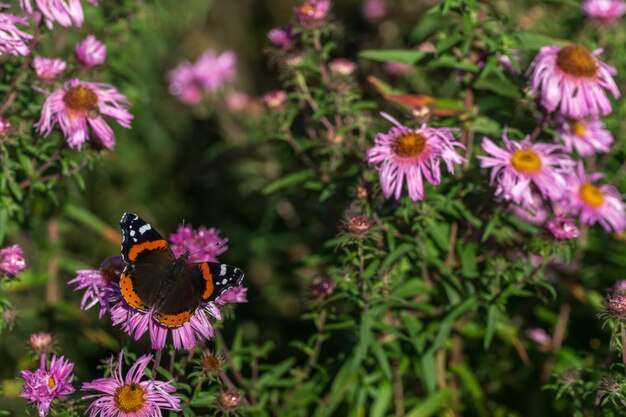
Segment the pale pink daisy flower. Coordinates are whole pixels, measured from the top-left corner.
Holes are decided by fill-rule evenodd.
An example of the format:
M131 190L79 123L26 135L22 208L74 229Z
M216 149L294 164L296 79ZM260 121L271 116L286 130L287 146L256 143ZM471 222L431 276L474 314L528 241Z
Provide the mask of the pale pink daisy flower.
M66 62L61 59L56 59L39 57L35 57L32 62L32 66L36 74L40 81L44 83L49 83L57 79L58 76L62 74L65 70L67 66Z
M598 119L563 119L560 122L559 130L560 136L563 141L565 152L571 152L574 148L582 157L590 156L599 153L605 153L609 151L611 145L614 141L612 134L604 128L604 123Z
M357 69L357 64L353 61L343 58L336 58L329 62L329 69L332 74L337 75L344 76L348 76L354 73Z
M428 128L425 123L418 129L414 129L404 126L390 116L385 113L381 114L395 125L386 133L377 133L374 146L367 151L366 161L378 170L382 191L385 197L389 199L392 195L399 200L405 181L407 185L409 196L413 201L424 200L424 190L423 177L432 185L437 185L441 182L440 173L440 162L444 161L450 173L454 173L454 164L462 164L465 160L456 152L455 147L464 148L462 144L454 139L451 128Z
M25 56L30 54L30 48L29 44L33 37L33 36L23 31L17 27L17 24L27 25L27 23L25 18L6 13L0 12L0 57L5 53L18 56ZM0 10L11 7L8 4L0 3Z
M566 185L564 175L570 172L574 163L568 156L560 153L561 146L539 143L532 143L529 138L519 142L510 140L503 134L504 149L498 146L488 138L483 137L482 148L489 156L478 156L481 168L491 168L490 182L492 185L497 182L495 195L525 207L535 207L535 201L533 197L531 183L535 186L543 198L556 202L561 197Z
M597 222L608 232L618 232L626 229L626 207L618 190L614 187L610 185L599 185L594 184L604 175L600 173L585 174L582 162L579 162L576 168L567 179L567 189L568 191L564 197L566 205L572 214L576 214L580 215L580 223L585 224L592 225Z
M84 22L84 14L82 5L80 0L34 0L35 7L31 4L31 0L19 0L20 6L25 13L30 14L34 14L38 12L42 14L48 28L52 30L53 23L57 23L64 27L75 26L80 27ZM90 4L97 5L98 0L87 0Z
M133 115L128 111L129 103L126 97L111 85L103 83L81 81L75 78L65 83L63 87L48 95L43 105L40 119L35 126L40 134L47 136L51 133L54 127L58 124L63 132L69 146L80 149L82 145L90 137L88 126L93 130L92 140L98 145L111 149L115 143L115 137L112 129L102 116L108 116L125 128L130 128Z
M622 17L626 12L626 3L622 0L585 0L582 6L582 10L586 15L599 23L608 24L614 23Z
M22 270L26 267L26 262L24 257L24 253L22 249L19 245L14 245L7 247L0 250L0 273L15 276Z
M143 355L135 362L124 377L122 372L123 360L123 350L118 355L117 363L114 367L112 357L109 364L110 376L106 378L101 378L83 384L80 391L93 390L100 393L84 396L83 400L93 400L86 410L90 417L159 417L163 415L162 410L181 411L180 398L174 395L176 391L171 381L159 381L149 378L144 378L145 371L153 355Z
M54 354L51 360L49 368L46 367L46 355L42 355L40 361L40 368L34 371L23 370L19 372L24 381L23 391L20 397L25 398L31 403L36 404L39 416L43 417L47 415L50 409L51 402L55 399L65 397L75 391L72 385L73 375L71 375L74 365L62 356L58 357Z
M99 318L102 318L109 309L110 302L117 299L120 295L119 284L120 276L125 266L121 255L107 257L102 263L98 270L80 270L76 271L77 275L74 279L69 281L67 285L75 285L74 291L85 290L80 305L81 310L87 310L96 305L100 304Z
M574 220L570 218L559 216L548 221L546 225L551 234L557 239L562 240L567 240L577 238L579 235L579 231Z
M235 53L229 50L218 55L214 50L207 50L199 57L194 66L197 79L206 91L211 92L217 91L227 83L233 80L236 76L237 72L236 61L237 61Z
M194 65L188 62L183 62L168 73L169 86L169 90L171 94L177 97L180 102L189 105L197 105L202 101L203 95L203 88L198 78Z
M298 7L294 8L294 12L298 21L304 26L311 27L317 26L324 22L330 10L331 4L331 0L307 0Z
M106 61L107 51L105 44L100 41L93 35L88 35L84 40L76 44L75 50L77 59L81 66L85 68L92 68L102 64Z
M579 119L589 116L597 117L601 114L605 115L613 111L605 90L609 90L615 98L620 98L620 92L612 77L617 73L615 69L595 57L603 51L599 49L592 52L582 45L572 44L564 47L557 45L542 47L528 69L531 92L541 94L541 104L550 112L557 110L565 116L574 119Z

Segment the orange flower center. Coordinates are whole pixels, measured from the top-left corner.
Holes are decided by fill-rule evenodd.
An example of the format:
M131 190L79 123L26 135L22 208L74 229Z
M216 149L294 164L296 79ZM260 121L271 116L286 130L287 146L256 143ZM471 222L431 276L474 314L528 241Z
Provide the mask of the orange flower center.
M72 110L79 111L90 111L98 104L98 98L93 90L80 84L79 86L73 87L64 95L63 100L66 106Z
M392 151L397 155L401 157L413 157L419 155L424 149L427 141L425 137L416 133L408 133L397 136L392 144Z
M537 172L541 169L542 165L542 161L538 154L534 151L530 149L524 149L515 151L511 158L511 162L513 166L516 170L526 174L532 174Z
M307 15L313 15L315 12L315 7L310 3L304 3L300 8L300 12Z
M132 383L130 384L126 384L116 389L114 396L114 402L119 410L125 413L130 413L135 412L141 409L145 402L145 393L143 389L139 384Z
M582 137L586 134L587 130L587 128L585 124L580 120L570 120L569 123L571 130L574 134L574 135Z
M53 389L56 385L54 378L51 376L49 377L48 378L47 383L50 389Z
M604 193L598 187L590 183L586 183L581 186L579 193L580 197L590 206L595 208L602 207L604 200Z
M573 44L563 48L558 52L556 62L559 68L569 74L580 77L593 77L596 75L598 67L596 62L590 50L581 45Z

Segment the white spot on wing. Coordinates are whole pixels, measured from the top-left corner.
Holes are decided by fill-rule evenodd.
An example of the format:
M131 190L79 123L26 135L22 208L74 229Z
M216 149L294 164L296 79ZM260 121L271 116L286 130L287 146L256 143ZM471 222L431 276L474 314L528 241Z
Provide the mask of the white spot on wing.
M222 280L221 284L223 285L227 283L228 281L226 278Z
M134 236L135 234L135 230L130 230L130 236Z
M222 276L226 275L226 265L224 264L222 264L220 268L220 276Z
M133 241L136 242L137 242L137 238L133 238Z
M147 231L151 229L151 226L148 224L146 224L142 226L139 228L140 235L141 233L142 235Z

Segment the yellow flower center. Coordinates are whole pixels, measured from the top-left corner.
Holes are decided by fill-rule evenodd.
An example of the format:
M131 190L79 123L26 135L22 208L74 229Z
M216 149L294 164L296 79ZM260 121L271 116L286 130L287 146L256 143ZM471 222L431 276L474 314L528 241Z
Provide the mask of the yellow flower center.
M581 186L579 193L580 197L590 206L595 208L602 207L604 200L604 193L598 187L590 183L586 183Z
M563 48L558 52L556 62L559 68L569 74L580 77L593 77L596 75L598 67L596 62L591 52L585 46L574 44Z
M511 159L512 164L516 170L526 174L532 174L537 172L541 169L542 165L542 161L538 154L534 151L530 149L523 149L515 151Z
M56 385L54 378L51 376L49 377L48 378L47 383L50 389L53 389Z
M582 137L586 134L587 130L587 128L585 124L580 120L570 120L569 122L571 130L576 136Z
M392 144L392 151L397 155L401 157L411 157L419 155L424 149L427 141L425 137L416 133L408 133L397 136Z
M310 3L304 3L300 8L300 12L307 15L313 15L315 11L315 7Z
M125 413L130 413L135 412L141 409L145 402L145 392L139 384L132 383L130 384L126 384L116 389L114 396L114 402L119 410Z
M98 98L93 90L80 84L79 86L73 87L64 95L63 100L66 106L72 110L79 111L90 111L98 104Z

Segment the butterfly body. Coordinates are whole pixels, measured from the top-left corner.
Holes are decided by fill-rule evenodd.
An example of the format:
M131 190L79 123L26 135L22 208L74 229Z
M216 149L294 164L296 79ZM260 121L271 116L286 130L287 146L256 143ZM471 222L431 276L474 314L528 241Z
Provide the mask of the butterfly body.
M120 277L120 289L125 300L132 308L150 313L161 324L168 327L176 327L184 324L192 318L201 303L213 301L230 288L240 285L244 275L240 269L229 265L213 262L188 263L189 251L176 258L165 239L149 224L135 214L125 213L120 222L123 235L121 251L123 258L127 265Z

